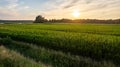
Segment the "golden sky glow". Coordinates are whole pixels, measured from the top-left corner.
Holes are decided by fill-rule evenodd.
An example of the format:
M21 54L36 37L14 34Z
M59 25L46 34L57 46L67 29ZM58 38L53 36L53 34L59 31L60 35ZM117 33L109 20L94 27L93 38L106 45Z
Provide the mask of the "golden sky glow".
M120 18L120 0L0 0L0 19L7 19L24 20L34 20L37 15L41 15L45 17L47 19L53 19L51 18L58 19L64 18L73 19L77 19L75 18L80 19L115 19Z
M77 18L81 17L80 16L80 11L76 10L73 11L73 16Z

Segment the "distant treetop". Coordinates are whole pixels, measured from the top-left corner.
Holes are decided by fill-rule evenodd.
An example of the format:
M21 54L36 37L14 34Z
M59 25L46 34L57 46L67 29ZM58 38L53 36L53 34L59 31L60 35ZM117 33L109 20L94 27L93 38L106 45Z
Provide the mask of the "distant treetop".
M46 20L43 16L39 15L38 15L35 20L34 23L42 23L46 22Z

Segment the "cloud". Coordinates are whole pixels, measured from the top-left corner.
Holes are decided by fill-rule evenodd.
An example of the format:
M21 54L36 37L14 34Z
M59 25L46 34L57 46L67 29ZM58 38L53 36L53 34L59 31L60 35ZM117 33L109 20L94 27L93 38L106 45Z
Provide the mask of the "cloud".
M81 10L81 12L87 12L96 10L100 10L105 8L109 5L105 4L99 4L95 5L88 5L90 6L86 8ZM90 8L89 9L89 7L90 7Z
M4 0L9 4L5 6L9 9L13 9L17 7L18 6L18 2L17 4L18 0Z
M10 3L14 3L18 2L18 0L4 0Z
M28 6L24 6L25 9L31 8Z
M103 18L103 13L105 17L104 18L108 16L109 18L110 14L112 16L116 16L120 15L120 13L117 11L120 11L120 6L119 8L120 4L119 5L120 1L120 0L0 0L0 2L5 1L5 2L4 6L2 2L2 6L0 3L0 20L2 17L11 19L11 18L15 19L15 18L19 19L23 19L27 18L29 19L33 18L34 20L34 17L40 14L41 15L45 16L47 18L73 18L72 16L72 12L75 10L79 10L81 12L81 16L85 17L83 18L87 18L91 17L90 18L94 17L98 18L102 15ZM114 14L112 13L113 11L114 13ZM108 13L109 15L109 16L107 15Z
M23 5L24 3L23 1L19 3L18 4L19 0L5 0L8 4L4 7L6 7L6 9L14 10L18 11L16 10L22 9L26 9L31 8L29 6L25 5ZM21 5L21 4L22 4L22 5Z
M107 1L103 0L96 0L98 1L93 1L85 7L83 7L85 8L80 11L85 12L86 12L98 10L103 10L101 11L112 9L110 8L115 8L119 6L120 4L119 3L120 1L116 0L115 1L111 0Z
M6 7L9 9L13 9L17 7L19 5L17 4L10 4Z
M89 4L93 2L95 0L85 0L86 4Z
M18 3L19 0L5 0L5 3L7 3L6 5L0 6L0 19L17 19L22 17L23 18L23 13L26 12L30 7L26 5L22 5ZM25 15L24 15L25 18ZM25 11L23 12L23 11ZM28 16L26 15L26 16ZM27 18L27 17L26 18Z
M63 7L65 9L69 8L83 4L89 4L93 2L95 0L70 0L66 2L70 2Z
M0 19L13 19L17 17L18 15L19 17L19 13L13 10L6 9L4 8L0 8Z
M75 5L77 4L75 3L77 3L81 0L70 0L70 3L69 3L62 8L66 8L64 9L72 7Z

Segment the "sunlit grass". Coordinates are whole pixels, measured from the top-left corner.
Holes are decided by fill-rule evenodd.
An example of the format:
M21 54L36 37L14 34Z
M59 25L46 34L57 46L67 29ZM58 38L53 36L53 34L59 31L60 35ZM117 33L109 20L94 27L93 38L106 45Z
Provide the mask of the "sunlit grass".
M0 25L0 37L9 37L15 40L26 42L34 44L39 47L43 47L47 49L51 49L56 51L60 51L64 53L69 53L73 55L76 55L86 57L100 61L104 60L114 62L112 63L119 64L120 56L120 25L110 24L111 25L107 24L20 24L22 25L14 24L6 24L4 25Z
M18 53L17 53L14 51L8 49L1 45L0 48L0 67L41 67L43 66L37 63L32 60L30 60L26 58Z

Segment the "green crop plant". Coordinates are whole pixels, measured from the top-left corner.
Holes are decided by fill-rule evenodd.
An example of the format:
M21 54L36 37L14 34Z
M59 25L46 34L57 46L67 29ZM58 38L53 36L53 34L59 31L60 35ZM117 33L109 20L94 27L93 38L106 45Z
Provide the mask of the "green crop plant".
M0 25L0 38L9 37L14 40L19 41L26 42L34 44L39 47L43 47L46 49L51 49L57 51L61 51L65 53L69 53L73 55L76 55L90 58L94 59L98 61L100 61L104 60L113 62L118 65L120 64L120 30L120 25L114 24L20 24L22 25L14 24L3 24L5 25Z

